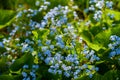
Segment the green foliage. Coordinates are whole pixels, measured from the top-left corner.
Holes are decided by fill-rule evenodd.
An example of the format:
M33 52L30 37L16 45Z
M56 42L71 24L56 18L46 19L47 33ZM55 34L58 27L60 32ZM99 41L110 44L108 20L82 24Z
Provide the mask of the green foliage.
M0 80L14 80L13 76L7 75L0 75Z
M118 55L114 57L110 58L109 56L112 49L108 46L112 42L110 39L111 35L115 35L120 37L120 11L119 13L120 7L119 8L120 0L109 0L114 2L114 6L113 9L108 9L107 5L104 4L104 6L102 9L98 9L103 5L97 7L95 3L91 4L95 6L95 10L91 11L90 10L86 11L85 10L89 9L90 5L89 0L48 0L50 3L50 5L44 3L45 0L5 0L0 2L0 42L0 80L20 80L25 76L21 73L26 71L27 76L31 76L31 71L36 71L32 73L34 73L36 77L36 80L68 80L73 79L74 75L75 70L76 71L78 67L82 71L78 72L77 80L120 80L120 54L119 56L120 51L115 51ZM52 71L56 74L49 73L48 70L50 67L54 68L57 62L59 64L57 69L64 69L59 76L58 72ZM77 53L77 57L74 58L78 60L77 64L72 64L75 62L65 61L68 55L73 55ZM57 53L61 53L60 56L65 57L61 61L57 61L50 62L54 58ZM70 67L70 73L69 77L65 77L65 69L63 64ZM95 15L97 11L103 12L97 16L98 20L95 20ZM65 11L61 14L60 10L64 9L68 10L68 15ZM22 13L19 18L15 16L19 16L15 14L18 12L19 14L20 10ZM41 1L38 6L35 5L37 1ZM48 12L49 14L47 15L48 19L43 19ZM35 70L35 65L41 66ZM120 43L117 43L118 50L120 47ZM58 9L58 13L52 9ZM34 10L36 10L38 14L34 14ZM43 25L45 24L44 28L41 26L43 20ZM26 65L30 68L22 68ZM94 70L97 66L100 70ZM78 8L73 8L78 5ZM48 11L53 11L53 14ZM113 42L115 46L116 45L114 40ZM50 61L47 61L47 58L50 59ZM67 22L65 18L69 19ZM20 4L22 6L19 9ZM88 48L84 48L86 45ZM13 59L16 62L12 62ZM92 65L94 69L92 71ZM64 8L60 6L65 6ZM90 69L90 71L86 72ZM88 74L91 73L91 75ZM47 5L47 9L46 6Z
M68 2L69 4L70 0L62 1L64 0L57 0L59 1L53 0L48 0L50 1L52 5L50 7L51 9L55 7L56 6L58 6L58 4L63 6L68 5Z
M110 80L119 79L120 78L119 74L120 76L120 72L116 70L111 70L107 72L106 72L102 78L104 80Z
M33 31L32 32L33 34L35 39L38 40L38 39L45 40L46 39L48 34L49 34L49 30L47 29L39 29L41 30Z
M100 45L95 43L96 44L92 43L94 41L92 36L90 32L88 31L83 31L82 34L83 40L85 40L87 44L88 45L93 49L97 51L101 49L103 47L101 46Z
M0 0L0 9L10 10L14 10L17 9L18 3L19 0L6 0L2 1L4 0Z
M118 11L106 9L105 12L106 13L114 14L114 19L115 21L119 21L120 20L119 16L120 18L120 12ZM110 21L110 20L109 19L109 21Z
M1 16L0 21L0 29L4 28L5 27L10 25L11 23L15 18L15 11L11 10L0 10L0 18Z
M84 10L84 9L89 7L89 0L84 1L86 0L73 0L76 2L74 3L78 5L80 9Z
M25 64L32 65L33 61L33 58L31 54L29 53L25 53L23 56L18 59L10 66L10 70L15 71L16 71L20 70L23 66Z
M102 75L98 74L99 73L95 73L93 77L93 80L102 80Z
M5 36L1 34L0 33L0 38L3 38Z
M0 72L3 73L7 72L8 70L8 66L7 68L8 64L6 64L7 60L7 58L6 57L2 57L0 60Z

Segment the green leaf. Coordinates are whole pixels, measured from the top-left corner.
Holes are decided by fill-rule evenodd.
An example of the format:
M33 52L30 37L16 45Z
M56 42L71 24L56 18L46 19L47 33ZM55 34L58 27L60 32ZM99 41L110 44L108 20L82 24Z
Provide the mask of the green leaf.
M33 62L33 58L31 54L29 53L25 53L22 57L18 59L10 66L10 70L12 71L16 71L20 70L23 66L24 65L26 64L31 65Z
M12 76L8 75L1 75L0 78L0 80L14 80L14 78Z
M98 74L99 73L95 73L93 77L93 80L102 80L102 75Z
M41 40L45 40L46 39L48 34L49 34L49 30L47 29L40 29L38 32L39 37Z
M91 43L88 42L88 46L97 51L99 51L101 49L106 49L104 47L99 44L95 44Z
M117 80L115 79L119 78L119 76L120 74L118 74L119 72L116 70L111 70L107 72L106 72L103 77L102 80Z
M93 43L100 45L102 46L100 47L108 47L109 39L111 35L111 30L109 29L110 30L106 30L99 33L95 36Z
M115 35L120 36L120 24L117 25L112 28L111 29L112 35Z
M115 20L119 21L120 19L120 12L114 10L106 9L105 8L105 13L108 13L116 15L114 16Z
M9 10L0 10L0 29L1 29L11 24L11 23L15 18L15 11Z
M1 59L0 57L0 73L2 73L7 72L8 68L6 67L9 66L5 63L7 62L7 58L6 57L2 57Z
M91 32L87 31L88 30L83 30L81 34L81 35L85 41L90 42L92 42L92 36Z
M0 0L0 9L6 9L6 10L14 10L18 8L18 4L20 4L18 3L19 0ZM21 0L20 0L21 1Z
M102 31L104 30L99 26L93 26L90 28L90 32L93 33L91 34L95 36Z
M106 49L107 48L110 41L109 39L111 35L111 34L115 33L113 34L117 34L120 32L117 30L120 30L120 27L119 29L117 28L111 28L107 30L103 30L100 32L96 30L95 32L97 34L92 34L94 33L94 29L92 29L89 31L86 30L85 32L85 30L83 31L81 36L82 36L84 41L86 42L88 46L97 51L99 51L101 49ZM96 29L96 27L94 28Z
M0 33L0 38L3 38L5 36L1 34Z
M89 78L89 77L85 75L86 76L82 76L76 80L91 80L91 78Z
M36 39L38 39L38 35L37 31L32 31L33 34Z
M84 30L81 35L82 36L84 41L86 42L88 46L97 51L101 49L101 48L105 49L104 48L101 44L95 43L93 43L94 39L94 38L90 31L86 31Z

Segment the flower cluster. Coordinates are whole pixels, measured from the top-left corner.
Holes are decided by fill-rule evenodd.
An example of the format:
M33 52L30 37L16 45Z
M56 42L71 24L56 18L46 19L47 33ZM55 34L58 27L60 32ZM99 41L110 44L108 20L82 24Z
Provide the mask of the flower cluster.
M90 2L90 8L89 6L88 10L91 11L95 12L93 18L94 20L99 21L101 20L103 12L103 9L106 7L110 9L112 9L113 3L112 1L108 1L100 0L90 0L89 4Z
M39 67L39 65L42 66L41 63L45 63L45 65L49 66L48 71L50 73L62 75L69 78L70 77L76 79L82 76L82 75L89 76L91 79L95 72L99 70L99 68L94 65L95 62L100 60L100 59L94 50L90 49L83 40L83 38L76 32L80 32L76 28L75 24L79 25L81 24L77 14L73 9L79 8L77 6L73 6L72 9L68 6L63 6L59 5L51 9L47 12L48 6L52 3L45 1L47 0L42 0L43 5L42 6L40 1L36 0L35 4L37 8L38 9L32 9L32 8L19 11L13 24L13 29L12 27L8 38L4 38L2 43L1 41L0 43L0 47L4 47L7 51L0 55L4 55L8 57L6 58L9 58L11 64L13 64L18 57L27 53L31 54L34 60L33 62L32 69L30 65L24 65L23 68L22 72L23 80L36 80L37 75L36 72ZM102 17L103 12L102 11L105 5L105 1L103 0L90 0L90 5L89 9L90 11L94 11L93 19L97 20L95 21L99 21ZM116 48L119 44L120 40L117 36L111 36L111 40L114 42L111 44L109 44L110 49L112 49L112 52L110 53L110 57L114 57L114 56L119 54L119 46L116 50ZM34 17L40 13L42 13L45 12L40 21L37 21L32 18ZM110 2L106 2L106 6L109 8L112 8L112 3ZM89 20L90 21L86 22L85 26L91 25L91 21ZM73 19L74 20L78 20L78 22L74 23ZM108 15L112 18L114 16L110 15ZM72 20L69 18L73 18ZM107 4L110 3L110 5Z
M115 56L120 54L120 46L119 48L120 41L120 37L115 35L112 35L110 38L110 40L113 42L109 44L108 47L112 50L109 55L110 58L116 57Z
M55 58L51 56L55 56L58 54L53 54L58 51L67 50L71 51L70 50L74 49L75 44L77 37L78 36L74 33L76 32L72 24L68 22L68 17L67 19L68 13L70 13L71 12L68 6L60 6L59 4L59 6L52 9L44 16L40 23L37 22L32 20L31 17L35 16L43 10L45 10L43 6L42 6L37 10L31 9L20 11L16 17L16 20L13 25L14 27L10 33L8 40L7 38L3 39L3 44L1 42L1 46L4 44L6 51L6 52L2 53L9 57L10 58L10 62L12 61L11 65L18 57L15 55L22 55L26 53L31 53L34 58L37 59L38 59L37 57L48 65L50 60L54 59ZM30 77L31 75L34 79L36 77L35 74L34 70L31 70L33 71L29 73L24 71L22 72L23 78L23 79L28 80L32 78ZM49 32L43 36L44 38L43 40L42 37L38 37L42 35L38 34L42 32L40 31L44 31L44 30ZM20 19L24 16L26 17L25 20L27 22L22 22L24 21ZM26 66L22 66L26 69L29 66L24 65ZM39 2L36 2L36 6L38 6ZM45 5L49 5L48 1L47 3L46 1ZM68 42L67 44L65 40L65 38ZM66 56L66 62L68 58ZM71 40L66 39L67 37ZM44 37L45 35L47 36L45 37ZM50 23L52 24L47 24ZM36 63L38 62L33 62ZM30 76L28 76L29 74ZM19 34L20 33L22 34ZM48 37L47 35L48 34ZM10 54L12 55L9 55Z
M39 67L39 65L32 65L32 67L31 71L29 71L29 67L31 66L25 65L23 66L23 70L21 74L22 74L23 78L22 80L32 80L30 79L35 80L36 80L36 72Z
M95 56L95 51L93 50L89 50L89 47L86 45L84 45L84 50L83 48L82 55L83 53L85 57L89 60L91 61L89 62L99 61L100 60L99 56L98 58L96 54Z
M113 3L112 1L106 1L106 7L112 9Z
M87 46L86 46L81 53L77 54L73 53L75 54L68 54L66 57L61 51L57 52L54 56L51 56L50 52L47 56L49 56L45 58L45 61L44 58L40 53L39 55L40 59L44 60L46 64L50 65L50 68L47 70L51 73L56 74L64 74L64 76L68 77L72 77L76 79L77 78L82 74L83 74L83 72L87 71L88 73L87 75L91 76L89 77L91 78L95 71L98 71L98 67L93 66L95 65L90 65L86 63L82 64L82 62L84 62L80 57L79 59L79 55L83 55L83 56L86 60L87 62L87 59L89 63L89 59L91 63L92 63L99 60L100 58L95 55L93 50L92 49L89 53L89 50Z
M98 21L102 18L102 14L103 14L102 10L104 6L104 0L90 0L90 5L89 9L90 11L94 11L95 12L93 17L94 19L94 20Z
M48 71L51 73L56 74L62 74L67 77L71 77L70 76L74 78L75 79L79 77L84 73L82 72L87 72L87 76L88 74L91 79L93 77L91 76L95 73L94 72L98 71L98 67L92 66L94 65L89 65L85 63L83 64L80 62L82 61L80 58L79 59L77 54L70 54L65 57L66 56L63 56L59 53L58 53L53 56L55 57L51 57L49 60L49 64L51 65Z

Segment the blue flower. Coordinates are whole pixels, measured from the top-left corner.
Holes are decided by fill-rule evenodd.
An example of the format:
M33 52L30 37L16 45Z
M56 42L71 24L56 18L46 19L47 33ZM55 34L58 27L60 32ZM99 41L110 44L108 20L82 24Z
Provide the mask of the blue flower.
M102 15L102 11L98 10L99 11L96 11L93 18L97 21L99 21L101 19Z
M96 60L100 60L99 57L95 56L97 55L92 55L90 59L90 62L94 62Z
M99 68L97 67L94 69L97 71L99 71Z
M50 2L45 1L44 4L46 5L50 5Z
M36 77L36 74L34 72L30 72L30 74L32 77Z
M55 65L56 70L57 69L58 69L60 65L57 63Z
M110 43L109 45L108 43L108 47L113 50L115 49L115 46L114 45Z
M48 72L52 73L54 71L50 68L49 67Z
M51 40L47 40L46 43L48 45L52 44L51 43Z
M43 46L42 49L42 51L46 51L48 47L47 46Z
M74 75L78 75L79 74L81 70L79 69L75 71L74 74Z
M25 10L22 11L25 13L27 13L29 11L25 9Z
M92 78L93 76L93 74L89 74L89 77Z
M95 3L98 1L96 0L90 0L89 2L90 4Z
M46 50L44 53L45 56L49 56L50 58L51 54L51 51L50 50Z
M44 28L46 26L47 22L45 20L41 22L41 27Z
M109 19L112 19L116 16L113 14L108 13L107 15L111 18Z
M115 56L120 54L120 46L119 48L120 41L120 37L119 37L115 35L111 35L110 38L110 40L113 42L109 44L108 47L112 50L109 54L109 56L110 58L115 57Z
M70 70L71 70L71 66L68 66L64 64L62 66L63 70L67 71Z
M23 12L22 11L18 11L20 12L16 15L16 18L18 18L22 16Z
M106 1L106 7L110 8L111 9L112 9L113 3L112 1Z
M51 62L52 58L53 57L48 57L44 60L46 64L49 64Z
M104 0L100 1L99 0L96 4L96 7L100 9L102 9L104 5Z
M36 6L39 6L40 5L40 1L37 0L35 3Z
M59 42L55 44L61 48L64 48L65 47L64 43Z
M54 45L50 45L50 49L54 50L52 49L54 49Z
M114 52L113 50L111 53L110 51L109 57L114 57L116 54L115 50Z
M30 40L29 39L25 39L25 42L29 44L30 42Z
M85 10L84 8L84 13L86 13L86 15L89 11L90 10L86 8Z
M120 48L118 48L115 50L117 55L119 55L120 53Z
M22 72L22 76L25 77L27 77L27 73L26 72Z
M78 75L74 75L74 79L77 79L78 77Z
M32 65L33 70L34 69L38 69L39 67L39 65Z
M94 11L95 9L94 5L91 5L89 8L89 10Z
M88 69L86 69L86 73L90 73L92 72Z
M40 28L41 26L38 22L35 26L36 28Z
M87 64L83 64L82 66L83 68L87 68L89 66Z
M62 40L62 35L56 35L55 39L59 42L63 41Z
M30 67L28 65L24 65L23 68L24 69L28 69Z
M119 37L115 35L111 35L113 36L110 36L110 40L112 41L116 41L118 38Z
M25 77L27 78L23 78L22 80L30 80L30 77Z
M26 78L21 79L24 80L26 80Z
M58 74L62 74L62 70L57 70Z
M26 80L30 80L30 77L27 77Z
M22 52L25 52L28 48L28 44L21 43L23 44L20 45L24 46L22 48Z
M38 57L42 60L44 60L44 58L41 53L38 53Z
M70 73L68 72L64 72L64 74L66 77L70 77Z
M4 45L1 41L0 43L0 47L4 47Z

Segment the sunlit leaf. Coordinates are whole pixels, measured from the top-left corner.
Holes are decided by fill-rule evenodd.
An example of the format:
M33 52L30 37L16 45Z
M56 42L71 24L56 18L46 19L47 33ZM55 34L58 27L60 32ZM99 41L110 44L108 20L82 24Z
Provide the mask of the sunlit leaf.
M106 9L105 8L105 13L115 14L114 15L115 20L118 20L116 21L120 20L119 16L120 18L120 12L114 10Z

